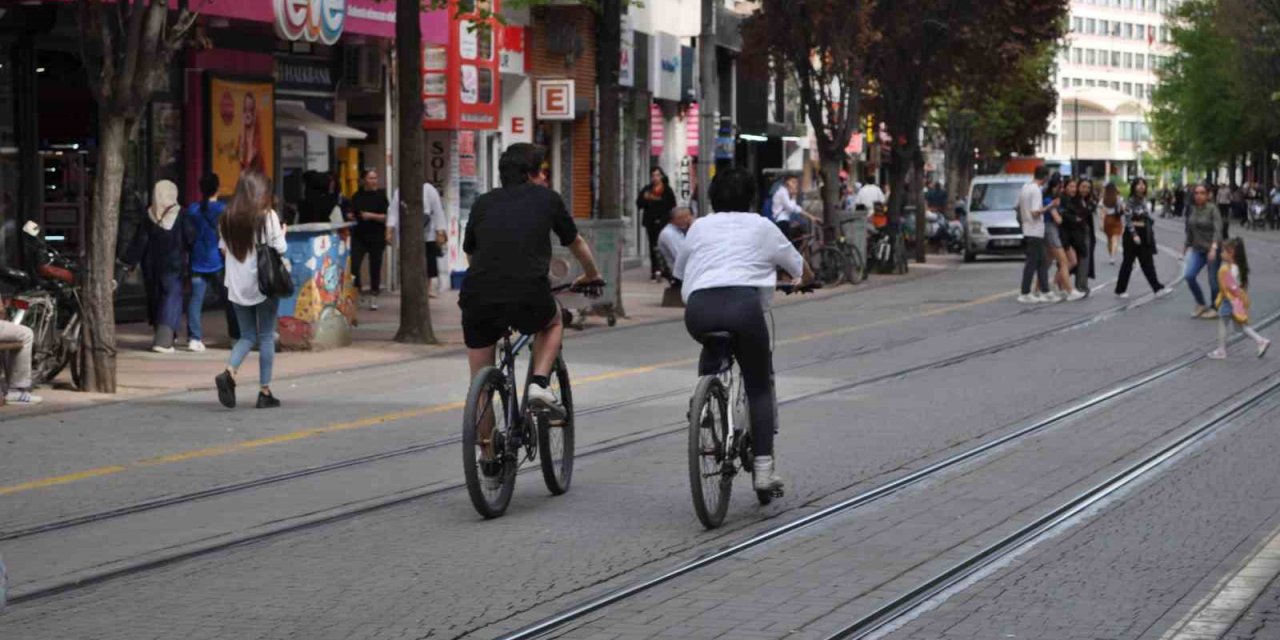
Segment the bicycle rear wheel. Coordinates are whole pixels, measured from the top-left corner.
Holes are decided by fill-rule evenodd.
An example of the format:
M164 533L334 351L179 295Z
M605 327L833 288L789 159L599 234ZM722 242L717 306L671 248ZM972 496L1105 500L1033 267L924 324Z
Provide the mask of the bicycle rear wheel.
M832 246L825 246L820 249L814 257L812 266L817 280L825 286L834 286L839 284L846 278L849 267L849 259L844 253Z
M855 245L849 244L845 246L845 253L848 260L847 275L847 279L850 284L857 284L861 282L865 279L866 269L861 251Z
M463 418L463 450L464 472L468 493L475 508L484 518L490 519L502 516L512 497L520 451L506 452L507 437L511 427L508 422L510 400L503 374L495 367L487 367L476 375L469 390Z
M568 491L572 477L574 456L574 413L569 373L562 357L557 357L550 378L551 390L565 410L564 420L548 419L538 419L539 452L543 477L549 491L554 495L560 495Z
M728 399L725 387L716 376L704 376L699 381L690 404L688 439L688 458L692 497L696 515L706 529L714 529L722 524L730 499L734 463L727 450L729 434Z

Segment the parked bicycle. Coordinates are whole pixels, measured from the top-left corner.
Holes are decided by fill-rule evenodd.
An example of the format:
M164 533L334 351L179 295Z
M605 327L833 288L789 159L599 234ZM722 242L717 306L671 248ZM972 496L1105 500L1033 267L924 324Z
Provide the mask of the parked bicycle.
M527 391L533 367L533 336L525 334L513 341L509 331L500 341L499 364L481 369L472 380L465 405L462 430L464 473L468 492L474 507L486 519L501 517L510 503L519 467L540 457L544 482L553 496L568 492L572 478L574 451L574 415L570 376L562 354L557 355L549 378L551 391L564 410L563 418L532 408L527 401ZM530 351L530 360L525 382L525 399L517 388L516 359L526 349ZM582 287L565 285L553 288L553 293L571 291L598 298L603 291L604 282L594 282Z
M855 262L849 249L840 247L840 242L852 247L843 237L836 243L829 243L827 238L831 231L825 226L815 221L811 223L809 232L793 239L799 251L811 268L818 282L825 286L834 286L846 281L854 284L861 279L853 272L860 262Z
M727 332L715 332L699 337L703 350L699 368L700 377L690 401L688 417L688 457L690 484L695 512L705 528L712 529L722 525L730 500L733 479L741 471L752 473L754 456L750 433L750 414L743 380L732 351L733 335ZM776 289L787 294L812 292L817 286L778 285ZM756 491L757 499L762 506L782 495L781 489L774 491Z
M34 267L34 273L12 268L0 269L0 278L15 288L16 292L9 300L7 312L10 321L26 326L33 331L32 384L43 384L52 380L65 368L70 367L73 384L77 389L82 387L80 344L83 315L77 282L80 268L76 261L61 254L44 240L38 226L29 222L20 235L26 262Z

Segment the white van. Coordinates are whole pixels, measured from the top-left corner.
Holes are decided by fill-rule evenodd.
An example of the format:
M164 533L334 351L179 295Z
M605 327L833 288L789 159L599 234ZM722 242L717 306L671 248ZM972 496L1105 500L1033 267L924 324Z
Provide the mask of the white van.
M1024 241L1016 209L1021 188L1033 179L1031 175L1009 174L976 176L971 186L966 208L964 261L974 262L978 255L1024 255Z

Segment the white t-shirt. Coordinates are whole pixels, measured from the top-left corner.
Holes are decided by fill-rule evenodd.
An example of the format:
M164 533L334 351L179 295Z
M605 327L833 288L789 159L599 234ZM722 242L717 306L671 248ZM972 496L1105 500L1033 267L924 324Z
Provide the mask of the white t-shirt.
M673 270L675 276L683 281L682 296L687 301L692 293L698 290L727 287L755 287L771 294L777 280L776 270L781 268L797 279L803 275L803 258L774 223L759 214L748 212L744 213L719 213L698 219L687 232L683 249L679 254Z
M854 200L854 209L860 206L865 207L866 212L870 214L874 213L876 204L884 204L887 200L886 196L879 186L873 184L869 184L859 189Z
M661 232L658 239L658 249L667 262L668 265L673 267L683 247L685 240L685 233L673 224L668 223Z
M779 187L774 194L772 201L772 211L775 221L780 222L789 221L793 214L801 213L803 210L791 195L790 190L783 186Z
M243 261L239 261L230 250L225 240L220 238L218 247L226 253L224 283L227 288L230 301L241 306L253 306L264 302L268 298L259 290L256 251L256 243L250 250ZM265 228L265 243L284 255L287 250L284 231L276 212L273 210L268 212Z
M436 188L429 182L423 184L422 195L425 215L424 230L424 239L428 242L434 242L437 229L443 228L445 215L441 198ZM400 191L396 189L389 205L387 223L387 227L398 229L400 216Z
M1043 215L1036 216L1032 213L1044 208L1043 197L1040 186L1036 182L1032 181L1023 185L1018 200L1018 212L1023 234L1028 237L1043 238L1045 234L1045 224Z

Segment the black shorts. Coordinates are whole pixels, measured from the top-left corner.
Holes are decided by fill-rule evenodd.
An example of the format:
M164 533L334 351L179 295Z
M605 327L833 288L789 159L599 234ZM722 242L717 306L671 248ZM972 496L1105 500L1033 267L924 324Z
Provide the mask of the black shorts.
M459 303L462 313L462 326L466 347L474 349L485 348L496 344L511 328L522 334L535 334L547 328L559 312L557 302L548 290L529 293L515 300L489 301L469 297Z
M442 251L438 244L433 240L425 243L425 249L427 265L427 274L429 278L434 278L439 276L439 266L438 261L442 256Z

